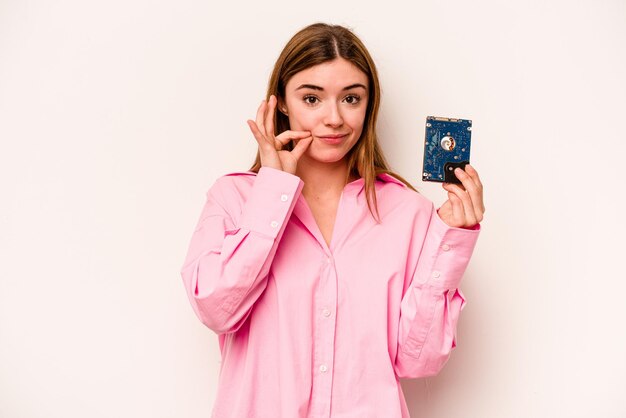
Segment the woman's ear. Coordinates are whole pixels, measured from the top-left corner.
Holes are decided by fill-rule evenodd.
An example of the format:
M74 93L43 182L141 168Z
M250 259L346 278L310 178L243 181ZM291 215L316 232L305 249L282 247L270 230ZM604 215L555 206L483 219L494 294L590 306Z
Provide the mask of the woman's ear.
M277 101L277 107L280 112L287 116L288 115L288 111L285 104L283 99L282 98L278 98Z

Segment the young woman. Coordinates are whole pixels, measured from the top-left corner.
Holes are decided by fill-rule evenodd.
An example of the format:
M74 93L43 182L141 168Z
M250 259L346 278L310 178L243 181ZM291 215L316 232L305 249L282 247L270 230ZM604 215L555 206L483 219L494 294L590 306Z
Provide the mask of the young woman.
M365 46L349 29L317 23L302 29L288 42L277 61L270 79L266 100L261 103L254 121L247 122L258 145L257 159L249 171L229 173L219 178L207 192L207 199L193 235L181 273L192 306L199 319L219 336L222 362L213 417L409 417L399 379L432 376L441 370L456 345L456 325L466 300L458 287L474 248L484 211L482 186L477 172L471 166L455 172L463 185L443 184L449 199L438 209L400 176L390 171L377 141L375 128L381 93L375 66Z

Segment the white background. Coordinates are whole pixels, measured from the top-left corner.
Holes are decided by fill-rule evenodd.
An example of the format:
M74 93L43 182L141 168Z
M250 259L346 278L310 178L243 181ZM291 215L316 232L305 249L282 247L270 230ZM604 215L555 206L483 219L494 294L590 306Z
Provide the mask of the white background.
M8 418L208 417L213 403L219 367L218 338L197 320L187 300L179 273L206 191L220 174L249 169L257 148L245 122L255 115L275 59L288 39L303 26L318 21L348 25L363 39L378 65L384 92L378 132L391 165L438 205L446 198L440 186L420 182L425 116L430 115L473 119L472 161L485 183L486 211L482 234L461 287L469 301L459 321L458 344L443 371L436 377L402 382L413 416L428 418L626 417L626 310L624 161L626 157L626 6L624 0L499 2L495 0L368 4L361 1L265 2L152 1L144 0L81 1L1 0L0 17L0 416Z

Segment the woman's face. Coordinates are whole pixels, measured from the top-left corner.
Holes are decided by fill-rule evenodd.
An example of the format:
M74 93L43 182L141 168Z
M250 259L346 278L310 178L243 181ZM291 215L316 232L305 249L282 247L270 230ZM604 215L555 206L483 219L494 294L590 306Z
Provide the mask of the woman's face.
M288 116L291 130L310 131L314 139L303 156L322 162L336 162L342 160L361 136L367 107L369 89L367 75L342 57L314 66L295 74L286 85L284 102L279 106Z

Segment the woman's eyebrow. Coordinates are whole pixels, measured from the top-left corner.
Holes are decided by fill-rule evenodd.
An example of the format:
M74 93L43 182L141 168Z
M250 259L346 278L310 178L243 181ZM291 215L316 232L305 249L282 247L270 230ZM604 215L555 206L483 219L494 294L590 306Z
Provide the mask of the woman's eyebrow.
M302 89L309 89L323 91L325 90L322 87L311 84L303 84L301 85L295 89L296 91ZM364 89L367 90L367 89L364 84L359 83L355 83L350 85L343 88L344 91L349 90L355 88L359 88L359 87Z

